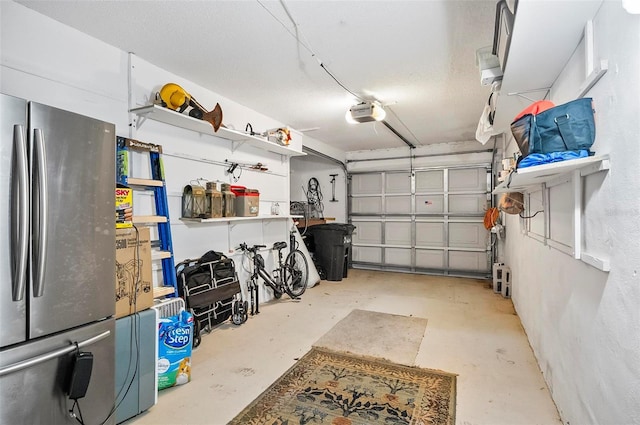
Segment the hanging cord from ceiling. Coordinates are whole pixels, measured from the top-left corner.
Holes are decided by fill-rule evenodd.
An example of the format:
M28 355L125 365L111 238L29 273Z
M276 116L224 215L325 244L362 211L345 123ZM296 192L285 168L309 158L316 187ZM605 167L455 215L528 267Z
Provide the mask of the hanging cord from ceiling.
M283 27L291 36L295 38L297 43L305 49L318 63L321 68L341 87L357 99L361 101L365 101L364 98L356 94L348 88L331 72L317 55L310 45L309 41L300 30L299 26L285 4L284 1L280 0L280 3L295 29L295 34L276 16L259 0L256 0L276 21L280 23ZM300 37L304 38L304 43L300 38Z
M295 20L285 4L284 0L280 0L280 3L295 29L295 33L289 29L286 25L265 6L261 0L256 0L276 21L280 23L287 32L294 38L298 44L308 51L311 56L316 60L321 68L342 88L361 102L368 101L363 96L358 95L344 84L328 69L324 63L316 54L309 42L300 29L298 24ZM393 134L399 138L412 149L415 149L415 145L408 140L386 121L381 121ZM400 122L412 135L417 142L417 138L399 118L395 112L391 111L393 114ZM372 99L379 102L376 98ZM303 38L304 42L300 39Z
M412 149L414 148L409 147L409 153L410 167L410 171L413 175L414 171L414 162L413 164L414 159L414 155L412 153Z

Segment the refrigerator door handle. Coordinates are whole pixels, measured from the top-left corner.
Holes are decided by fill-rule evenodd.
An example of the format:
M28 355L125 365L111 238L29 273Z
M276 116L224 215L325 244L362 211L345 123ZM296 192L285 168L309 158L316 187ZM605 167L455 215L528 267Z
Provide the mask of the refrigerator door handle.
M14 363L0 369L0 376L2 376L28 368L39 364L54 358L60 357L81 348L88 346L108 337L112 332L108 330L81 342L74 342L67 346L29 359Z
M12 301L21 301L24 296L26 284L26 275L28 255L29 210L28 161L24 125L14 125L13 131L14 153L12 158L11 175L13 176L11 188L11 197L12 201L11 210L11 263L13 268L12 273Z
M33 284L34 297L43 297L44 289L45 263L47 246L48 224L48 203L47 196L48 192L47 177L47 168L44 135L41 129L34 129L34 152L33 205L32 213L33 217L33 229L32 231L36 249L33 260L34 267Z

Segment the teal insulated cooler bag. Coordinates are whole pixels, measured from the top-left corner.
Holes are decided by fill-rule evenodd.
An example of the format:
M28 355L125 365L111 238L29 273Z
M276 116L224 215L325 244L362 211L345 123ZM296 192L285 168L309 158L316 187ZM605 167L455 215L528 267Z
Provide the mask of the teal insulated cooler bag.
M511 124L512 133L519 147L523 157L535 153L548 153L570 151L589 150L595 140L595 130L594 111L591 98L582 98L546 110L537 114L526 114Z

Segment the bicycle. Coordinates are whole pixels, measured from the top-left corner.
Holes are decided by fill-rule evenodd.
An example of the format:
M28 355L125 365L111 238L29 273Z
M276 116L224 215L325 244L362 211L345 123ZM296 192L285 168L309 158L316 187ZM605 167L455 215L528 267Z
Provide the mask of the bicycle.
M283 263L283 257L282 250L288 246L285 242L275 242L272 249L278 251L278 267L273 270L271 274L266 270L264 259L260 253L258 252L260 248L266 248L266 245L259 245L247 246L246 243L241 243L238 249L248 254L252 261L253 265L253 270L248 282L249 291L251 295L251 315L259 314L258 291L258 278L260 277L272 290L276 299L280 299L284 292L288 294L290 298L297 299L305 292L308 279L308 266L307 261L303 253L294 245L295 241L292 237L292 248Z

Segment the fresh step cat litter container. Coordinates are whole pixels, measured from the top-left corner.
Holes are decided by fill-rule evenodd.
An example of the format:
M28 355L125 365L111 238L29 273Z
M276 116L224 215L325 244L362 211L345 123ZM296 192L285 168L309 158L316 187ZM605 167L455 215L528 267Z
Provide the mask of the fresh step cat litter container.
M157 387L159 391L173 386L186 384L191 381L191 362L194 322L193 315L185 310L184 299L175 297L159 302L152 307L158 312L157 333L158 345L157 376Z

